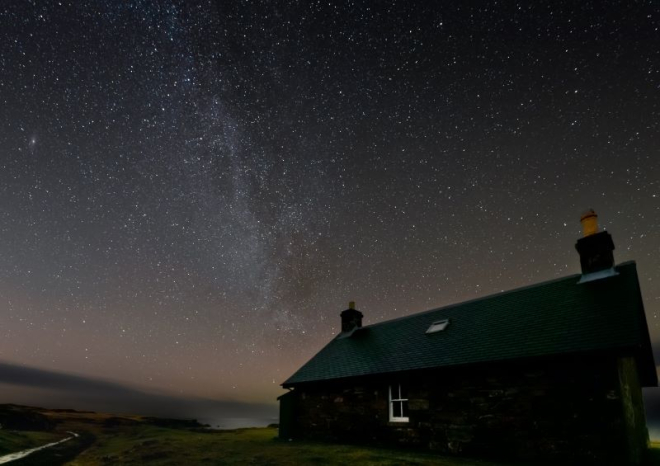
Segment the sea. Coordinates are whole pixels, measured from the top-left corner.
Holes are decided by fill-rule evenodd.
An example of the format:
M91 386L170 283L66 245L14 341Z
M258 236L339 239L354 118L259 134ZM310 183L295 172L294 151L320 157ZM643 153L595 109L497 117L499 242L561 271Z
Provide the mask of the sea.
M660 442L660 423L648 423L647 426L649 432L649 436L651 441Z
M265 427L269 425L278 423L278 418L218 418L204 419L202 418L197 420L202 424L207 424L214 429L226 430L243 428L258 427Z

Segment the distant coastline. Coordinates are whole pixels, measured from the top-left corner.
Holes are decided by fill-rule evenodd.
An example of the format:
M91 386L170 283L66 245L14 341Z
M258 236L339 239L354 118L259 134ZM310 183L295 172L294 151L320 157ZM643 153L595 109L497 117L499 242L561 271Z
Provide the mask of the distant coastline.
M649 433L650 440L656 442L660 442L660 423L651 422L647 422L647 426Z
M255 427L266 427L271 424L274 424L278 422L278 418L203 418L197 420L202 424L209 425L209 427L213 429L224 430Z

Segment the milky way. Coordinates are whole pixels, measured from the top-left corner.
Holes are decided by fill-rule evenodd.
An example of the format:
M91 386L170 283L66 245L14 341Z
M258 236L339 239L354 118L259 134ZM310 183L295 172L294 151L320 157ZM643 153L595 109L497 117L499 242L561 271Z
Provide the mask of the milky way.
M574 243L580 234L579 213L592 206L614 239L616 261L637 260L653 340L660 345L660 102L659 7L652 2L543 2L507 4L480 2L384 2L40 1L5 0L0 9L0 361L102 379L167 394L273 403L282 382L338 331L339 313L354 299L369 323L579 272Z

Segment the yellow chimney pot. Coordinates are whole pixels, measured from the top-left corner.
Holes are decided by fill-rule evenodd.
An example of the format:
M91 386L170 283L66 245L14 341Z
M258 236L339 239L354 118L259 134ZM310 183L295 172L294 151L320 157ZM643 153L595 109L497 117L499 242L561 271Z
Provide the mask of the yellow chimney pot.
M350 301L349 304L349 309L355 309L355 301Z
M586 237L598 233L598 224L597 215L593 209L590 209L581 215L580 221L582 226L583 233L583 237Z

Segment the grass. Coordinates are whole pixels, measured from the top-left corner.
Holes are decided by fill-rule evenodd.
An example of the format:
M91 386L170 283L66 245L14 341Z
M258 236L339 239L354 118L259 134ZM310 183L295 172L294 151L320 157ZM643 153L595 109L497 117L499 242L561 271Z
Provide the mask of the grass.
M95 442L95 437L89 432L81 432L78 437L54 446L47 449L41 450L19 460L12 462L10 466L43 466L47 465L52 466L69 464L73 460L82 452Z
M93 413L63 412L40 410L47 416L57 422L56 432L14 432L0 430L0 454L42 445L67 436L66 431L80 432L81 437L50 449L44 450L11 464L17 466L65 465L74 466L131 465L326 465L342 465L349 464L372 465L504 466L504 463L441 456L425 452L307 442L284 442L276 440L277 428L263 428L214 431L195 429L161 427L146 419L135 416L116 416ZM660 464L660 441L652 444L649 464Z
M29 431L20 431L0 430L0 457L10 453L36 447L59 440L66 436L60 433Z
M474 464L493 466L497 463L441 457L426 453L303 442L276 442L277 428L242 429L230 431L197 432L153 427L134 427L129 429L123 429L106 438L99 438L96 444L79 456L71 465L82 466L108 464L149 464L158 465L203 464L242 465L250 464L267 465L299 465L303 464L336 465L354 464L369 465L440 465L453 466Z
M651 442L651 447L649 451L648 460L648 464L651 465L660 465L660 442Z
M282 442L275 440L277 429L270 428L244 429L229 431L200 432L144 426L137 426L127 429L122 429L102 438L70 464L78 466L85 466L109 464L198 465L344 465L349 464L372 465L410 465L465 466L470 465L493 466L504 466L504 463L440 456L436 454L411 451L306 442ZM660 444L655 444L652 452L654 460L651 464L660 464L655 462L660 456Z
M11 465L19 466L61 465L76 466L129 465L265 465L343 465L348 464L377 465L502 466L498 463L451 458L445 458L429 453L306 442L283 442L276 440L277 428L262 428L216 431L210 430L160 427L146 419L135 416L116 416L104 414L39 410L57 423L56 432L31 437L32 443L14 441L8 449L15 451L40 445L66 436L65 431L73 431L81 434L81 438L69 441L54 448L43 450ZM31 433L20 432L17 438L23 439L30 437ZM1 435L7 437L9 432L0 431Z

